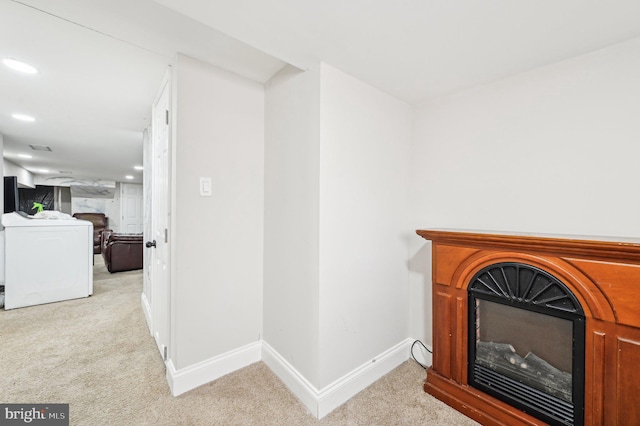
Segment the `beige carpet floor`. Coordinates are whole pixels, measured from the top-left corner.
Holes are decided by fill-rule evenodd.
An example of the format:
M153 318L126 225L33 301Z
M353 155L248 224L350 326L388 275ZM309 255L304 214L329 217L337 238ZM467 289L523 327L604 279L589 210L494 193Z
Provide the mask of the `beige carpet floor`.
M142 275L140 271L109 274L98 255L94 269L94 293L92 297L0 312L0 403L70 403L70 424L77 425L476 425L476 423L423 392L424 370L413 361L408 361L320 420L316 420L263 363L259 362L177 397L171 397L165 377L165 368L155 344L148 331L141 308Z

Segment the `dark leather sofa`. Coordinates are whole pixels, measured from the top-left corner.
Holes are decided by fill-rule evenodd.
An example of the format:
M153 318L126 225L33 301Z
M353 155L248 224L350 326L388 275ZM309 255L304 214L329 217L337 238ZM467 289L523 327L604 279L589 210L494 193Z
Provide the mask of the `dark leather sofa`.
M105 230L108 230L109 224L109 220L104 213L76 213L72 216L80 220L84 220L92 222L93 226L93 253L97 254L101 253L102 232Z
M143 234L130 234L116 233L109 230L102 233L102 254L106 266L109 272L117 272L135 270L143 268Z

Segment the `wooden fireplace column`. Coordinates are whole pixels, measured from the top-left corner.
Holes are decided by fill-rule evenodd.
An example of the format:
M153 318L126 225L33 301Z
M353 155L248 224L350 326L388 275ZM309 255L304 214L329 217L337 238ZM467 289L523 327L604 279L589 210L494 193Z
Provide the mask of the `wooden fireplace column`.
M502 262L520 262L540 268L561 280L576 296L585 312L586 322L585 347L585 398L584 425L640 425L640 307L640 239L616 240L597 237L543 236L446 230L418 230L417 234L432 242L433 364L428 370L424 390L468 416L485 425L542 425L546 423L468 385L467 377L468 359L468 298L467 287L472 277L481 269L489 265Z

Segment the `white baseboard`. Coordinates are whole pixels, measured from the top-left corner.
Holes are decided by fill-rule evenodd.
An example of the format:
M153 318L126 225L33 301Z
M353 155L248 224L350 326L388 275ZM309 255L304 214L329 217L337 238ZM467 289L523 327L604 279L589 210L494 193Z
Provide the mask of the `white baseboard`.
M266 342L258 341L180 370L176 370L172 360L167 361L167 379L172 395L176 396L210 382L239 369L262 360L300 401L306 406L313 416L319 419L323 417L411 357L411 346L415 339L406 339L340 378L322 389L318 389L313 385L284 358ZM422 362L431 366L431 354L424 352Z
M400 365L410 357L409 349L412 342L412 339L406 339L376 357L371 361L362 365L333 383L324 388L320 393L318 397L318 419L323 417L367 387Z
M217 379L232 372L261 360L261 354L262 342L258 341L201 362L180 370L176 370L171 358L167 363L167 379L172 395L177 396L181 394Z
M406 339L378 356L320 390L316 388L310 383L292 366L270 346L263 341L262 359L286 385L289 389L311 412L316 418L320 419L395 368L410 357L410 347L413 341L412 339Z
M318 413L317 406L319 391L300 373L285 359L267 343L263 341L262 354L262 360L297 398L307 407L316 418Z
M152 334L152 327L151 312L151 308L148 300L144 292L141 295L141 302L142 308L147 324L150 334Z

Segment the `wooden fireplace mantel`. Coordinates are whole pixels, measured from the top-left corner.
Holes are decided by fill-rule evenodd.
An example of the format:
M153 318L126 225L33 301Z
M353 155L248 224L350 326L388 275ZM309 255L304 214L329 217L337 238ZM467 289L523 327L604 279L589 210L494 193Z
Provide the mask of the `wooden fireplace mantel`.
M428 370L424 390L481 423L489 425L544 425L545 423L468 385L467 378L468 341L467 286L474 275L484 267L501 262L519 262L531 265L546 271L560 280L573 292L584 310L586 319L585 350L585 401L584 420L586 425L625 425L640 424L640 400L638 394L640 384L640 239L499 233L492 232L434 229L430 230L418 230L417 234L432 242L433 364Z

